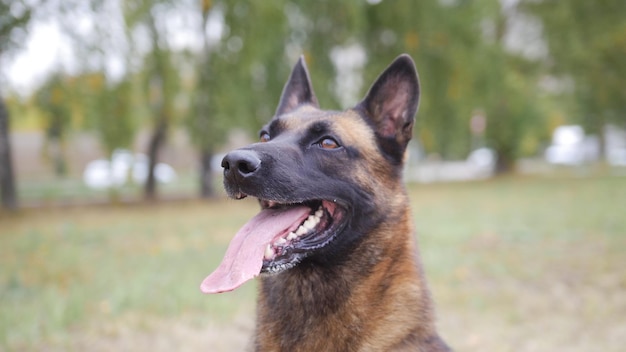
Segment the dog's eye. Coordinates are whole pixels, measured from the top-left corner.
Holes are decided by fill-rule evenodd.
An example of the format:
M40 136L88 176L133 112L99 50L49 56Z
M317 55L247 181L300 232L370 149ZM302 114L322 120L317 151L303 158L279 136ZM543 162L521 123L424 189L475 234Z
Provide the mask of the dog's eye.
M270 137L269 133L265 132L262 132L260 135L260 142L268 142L270 139Z
M339 143L335 140L331 138L323 138L318 144L321 148L326 149L335 149L340 147Z

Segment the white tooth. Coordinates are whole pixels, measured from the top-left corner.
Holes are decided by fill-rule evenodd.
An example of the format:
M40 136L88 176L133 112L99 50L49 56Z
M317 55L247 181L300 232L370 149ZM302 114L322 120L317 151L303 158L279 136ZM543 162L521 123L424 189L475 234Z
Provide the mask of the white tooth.
M321 218L322 217L324 212L322 211L324 210L320 209L315 212L315 215L317 218Z
M313 229L315 226L315 225L312 220L308 220L308 218L303 224L302 226L309 230Z
M304 226L300 226L296 231L296 233L294 233L298 236L301 236L307 233L308 231Z
M265 250L264 257L264 258L269 260L270 259L274 256L274 251L271 246L271 245L268 244Z
M287 237L286 239L288 240L292 240L298 237L298 234L293 232L290 232ZM298 231L300 230L299 228Z
M280 238L274 243L277 244L281 245L286 243L287 241L286 239L281 237L282 238Z

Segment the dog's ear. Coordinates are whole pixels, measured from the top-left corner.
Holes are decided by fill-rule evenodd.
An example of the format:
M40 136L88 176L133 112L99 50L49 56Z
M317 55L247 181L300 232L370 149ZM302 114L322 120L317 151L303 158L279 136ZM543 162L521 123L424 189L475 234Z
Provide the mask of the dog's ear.
M384 152L398 162L402 161L405 149L412 136L412 130L419 101L420 88L416 69L413 61L410 56L403 54L394 60L392 64L382 73L371 87L363 101L356 106L374 126L378 140Z
M319 105L313 89L305 62L304 57L301 56L292 71L289 79L284 87L278 107L275 116L278 116L289 112L304 104L308 104L318 108Z

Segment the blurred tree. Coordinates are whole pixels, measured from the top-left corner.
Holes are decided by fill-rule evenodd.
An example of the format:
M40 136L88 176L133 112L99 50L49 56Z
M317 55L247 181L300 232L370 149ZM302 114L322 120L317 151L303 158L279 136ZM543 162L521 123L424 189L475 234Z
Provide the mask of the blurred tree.
M219 89L216 83L212 63L213 47L208 29L212 9L214 11L213 16L222 16L223 7L213 8L211 0L201 0L199 6L202 20L198 29L202 34L202 49L197 55L196 71L198 76L193 97L193 104L195 108L191 110L185 122L192 141L199 148L200 164L200 196L204 198L214 197L215 193L213 182L211 162L215 153L215 149L225 141L228 124L219 121L213 104L216 100L211 98L212 94L216 94Z
M475 111L482 111L487 117L486 145L495 149L498 156L497 171L504 172L511 170L524 136L535 120L528 114L532 113L534 73L531 64L505 48L504 39L509 19L498 0L480 2L427 0L418 2L405 0L370 5L367 10L368 28L363 43L368 49L368 56L373 65L368 65L368 69L378 70L400 52L407 52L415 58L422 86L421 106L416 129L425 150L429 153L437 153L445 158L464 158L472 146L470 127L470 120Z
M32 11L30 6L35 6L34 4L13 0L0 0L0 60L4 59L7 54L22 41L25 35L25 30L30 20ZM8 209L16 209L18 205L11 152L11 148L9 136L10 126L10 117L0 90L0 195L2 206Z
M45 128L46 144L45 148L46 156L50 158L53 164L54 171L57 176L63 176L67 174L67 163L65 159L64 146L71 120L71 99L66 84L68 78L58 72L48 78L44 84L37 90L35 99L38 107L42 110Z
M489 34L474 48L481 51L481 61L475 62L474 71L475 78L472 89L475 93L471 96L482 105L476 106L486 112L486 144L496 151L496 173L507 173L514 170L515 163L519 155L525 135L529 133L535 133L546 128L545 124L540 123L541 111L538 103L539 99L537 85L538 72L536 68L536 63L530 61L519 54L508 49L505 44L506 36L511 29L512 15L518 11L516 7L503 8L502 1L493 1L483 8L481 23L489 23Z
M156 185L155 168L158 162L158 155L166 139L168 131L173 122L175 111L175 102L178 81L177 72L172 63L172 52L168 45L167 34L164 28L167 15L174 5L174 1L162 0L137 0L124 2L124 16L127 32L132 34L136 28L143 28L148 38L150 48L143 62L143 74L147 91L147 97L153 124L147 152L148 158L148 174L144 190L144 198L149 199L156 199Z
M442 1L430 0L416 2L403 0L394 2L383 2L367 7L367 16L369 26L364 43L368 49L368 56L372 62L367 68L370 77L376 74L380 67L388 64L398 53L407 52L414 57L418 70L422 87L420 110L416 124L416 132L427 153L437 153L445 158L461 158L467 154L469 143L469 135L466 128L470 113L473 107L468 102L473 93L469 87L475 54L471 49L480 41L476 28L477 16L477 7L471 2L445 2L451 5L442 5Z
M289 71L289 65L285 59L285 39L288 33L286 19L282 12L285 1L255 2L210 1L204 0L197 7L202 19L198 30L201 31L202 47L196 57L196 70L197 76L193 93L193 107L186 120L186 125L193 142L199 150L200 162L200 190L202 198L214 195L211 165L215 150L225 142L229 131L235 128L247 128L255 131L272 116L283 83Z
M541 110L535 105L538 101L536 90L533 86L535 81L529 81L520 73L507 68L509 59L507 55L495 54L490 63L489 72L484 72L481 80L477 81L476 88L483 90L484 94L481 107L486 115L486 131L485 135L487 146L493 148L496 153L496 172L500 174L514 171L515 163L520 154L524 137L534 128L546 128L543 124L539 123L541 116Z
M362 35L367 25L365 15L365 9L368 5L364 2L350 1L341 2L329 0L313 1L299 0L292 3L287 3L284 10L291 34L286 39L286 46L292 53L294 63L297 55L306 54L308 68L314 71L313 84L317 87L316 94L321 106L327 109L340 109L352 107L358 102L353 100L362 98L358 94L364 88L358 79L350 83L357 86L352 97L348 97L343 103L351 106L342 106L342 91L338 90L337 79L341 69L346 69L345 61L360 64L358 56L360 50L366 55L363 42L368 38ZM359 66L354 74L360 77L362 73ZM343 87L344 91L352 88Z
M86 120L87 127L95 131L107 155L111 155L114 150L118 148L130 149L137 129L138 123L134 117L138 115L137 110L136 94L134 91L133 76L125 76L122 81L107 83L103 73L90 73L76 77L76 94L80 96L83 101L82 107Z
M588 131L599 135L601 152L604 153L604 128L607 123L613 123L626 127L626 2L622 0L585 1L581 0L559 1L533 1L525 0L524 9L541 20L544 35L549 48L549 55L545 62L549 72L559 78L573 81L573 91L577 105L576 114L578 119Z
M139 123L138 119L146 110L152 117L153 129L147 149L149 163L147 180L145 186L145 198L150 199L156 198L156 182L154 171L160 149L164 142L174 114L174 102L176 95L176 74L170 61L171 53L165 31L167 14L175 2L170 0L131 0L118 2L68 0L63 2L54 2L51 7L66 35L73 40L73 48L77 54L83 72L75 85L83 90L73 92L84 100L81 109L88 118L87 125L95 129L104 148L109 153L117 148L130 147ZM90 25L82 31L75 31L75 22L85 17L90 18ZM136 88L139 83L145 88L141 92ZM138 107L142 104L148 105L145 110ZM112 64L117 65L117 70L110 69Z
M151 92L150 101L151 108L154 120L153 130L150 139L147 153L149 162L148 171L148 175L144 189L144 194L147 199L154 199L156 196L156 185L155 168L158 161L158 155L165 142L168 130L172 123L174 112L173 105L174 97L174 73L172 72L170 60L170 53L165 44L165 40L157 28L156 20L152 11L148 11L146 17L151 42L152 46L151 51L151 56L148 61L149 65L147 72L149 79L149 87Z
M222 7L225 25L223 39L219 42L212 59L212 70L216 89L210 95L217 114L216 118L230 128L245 126L255 131L273 115L281 89L288 74L291 64L285 54L286 39L289 32L284 12L285 0L268 2L236 2L226 1L215 4Z
M140 78L141 67L137 68L137 62L141 62L142 55L137 52L132 31L152 3L148 1L116 1L106 2L99 0L66 0L50 6L64 32L72 41L72 47L79 62L81 72L73 77L67 85L74 99L72 106L73 111L82 118L81 124L96 133L103 148L109 156L116 148L131 148L139 123L137 116L143 116L139 108L141 95L137 90ZM89 18L90 25L85 27L82 31L76 31L76 22ZM116 70L111 69L112 65L117 66Z
M370 59L374 64L368 66L368 70L378 70L401 52L406 52L412 55L416 61L422 87L420 110L416 124L416 130L427 153L437 153L445 158L463 158L467 154L470 144L468 127L471 111L477 106L476 93L472 87L476 66L479 62L476 49L481 40L479 26L481 19L481 7L473 2L460 1L456 2L431 0L417 2L401 0L392 3L384 2L368 7L367 12L369 26L365 41ZM369 71L371 76L376 73Z

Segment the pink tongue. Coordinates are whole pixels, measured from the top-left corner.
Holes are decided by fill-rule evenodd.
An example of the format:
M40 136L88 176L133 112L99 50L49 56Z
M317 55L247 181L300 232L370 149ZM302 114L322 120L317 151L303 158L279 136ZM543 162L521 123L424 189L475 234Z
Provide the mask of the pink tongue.
M295 230L308 216L311 209L303 206L278 209L267 209L263 210L242 227L231 241L222 262L216 270L203 280L200 288L203 293L219 293L234 290L247 281L259 275L262 266L265 249L268 244L279 235Z

